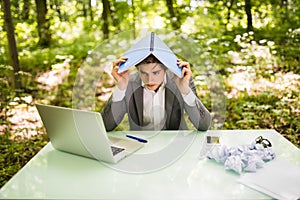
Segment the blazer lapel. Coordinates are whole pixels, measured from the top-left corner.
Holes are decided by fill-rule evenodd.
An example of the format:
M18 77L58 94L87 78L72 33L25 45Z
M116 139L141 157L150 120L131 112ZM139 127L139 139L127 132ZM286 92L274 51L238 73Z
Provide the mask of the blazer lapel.
M174 95L172 93L169 89L169 88L166 87L165 90L165 108L167 116L166 123L167 127L171 126L170 125L170 118L172 111L173 103L174 99Z
M173 94L177 94L175 92L175 86L170 77L169 76L168 72L167 75L167 82L165 86L165 108L167 115L166 123L167 127L170 127L170 122L171 124L170 118L173 108L174 101L175 95Z
M139 121L139 123L142 127L143 123L143 87L138 87L134 93L134 99L136 103L136 108Z
M134 83L133 88L133 97L135 104L135 109L137 114L139 125L142 126L143 124L143 87L141 85L141 80L137 75L137 79L132 83Z

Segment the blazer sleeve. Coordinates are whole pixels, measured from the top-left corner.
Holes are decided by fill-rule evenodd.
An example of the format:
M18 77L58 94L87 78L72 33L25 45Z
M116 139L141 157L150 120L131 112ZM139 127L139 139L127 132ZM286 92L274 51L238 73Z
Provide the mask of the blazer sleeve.
M209 129L211 124L211 116L209 112L205 106L202 103L197 94L195 85L192 79L191 78L189 85L196 97L195 102L195 106L189 106L188 104L184 103L184 108L188 115L189 120L190 120L197 130L201 131L205 131Z
M126 107L125 96L121 101L115 102L112 101L112 95L110 98L103 108L101 112L101 113L104 123L106 130L107 131L111 131L115 129L121 122L123 119L126 112Z

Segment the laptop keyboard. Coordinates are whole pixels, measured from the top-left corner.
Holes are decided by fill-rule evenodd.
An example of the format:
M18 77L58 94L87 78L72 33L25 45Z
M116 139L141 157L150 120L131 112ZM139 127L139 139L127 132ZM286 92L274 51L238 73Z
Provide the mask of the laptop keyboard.
M113 153L113 157L114 156L119 153L125 150L126 149L118 147L112 146L111 147Z

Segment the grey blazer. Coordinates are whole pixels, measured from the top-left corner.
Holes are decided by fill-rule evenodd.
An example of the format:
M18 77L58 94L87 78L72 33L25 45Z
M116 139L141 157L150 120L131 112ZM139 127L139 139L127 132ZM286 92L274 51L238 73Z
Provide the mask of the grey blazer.
M165 130L188 130L186 122L184 118L184 111L186 111L189 119L197 130L206 130L210 127L211 121L211 117L209 112L201 102L198 96L196 99L196 106L190 106L185 103L181 94L174 81L174 74L168 71L166 73L167 82L165 86L165 101L166 119ZM112 131L122 120L125 114L127 113L130 126L130 130L141 130L143 126L143 89L141 80L137 72L130 75L130 79L125 93L125 97L121 101L117 102L113 102L111 96L110 98L104 107L101 113L107 131ZM195 86L193 81L191 79L190 83L190 87L195 94L197 96Z

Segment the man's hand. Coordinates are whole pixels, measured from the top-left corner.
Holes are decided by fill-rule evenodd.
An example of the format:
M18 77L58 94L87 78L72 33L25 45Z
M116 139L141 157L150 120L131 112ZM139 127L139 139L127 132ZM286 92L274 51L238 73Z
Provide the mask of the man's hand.
M187 62L181 61L183 60L178 60L177 62L178 66L182 68L182 78L180 78L176 76L174 78L176 84L182 94L188 94L191 90L189 86L189 82L191 78L192 74L190 67L190 64Z
M124 57L122 57L118 59L113 63L113 68L111 73L114 78L117 82L117 87L121 90L125 90L128 84L129 78L129 70L127 70L119 74L118 71L120 64L126 61L128 59Z

